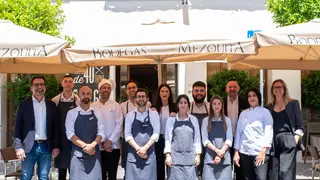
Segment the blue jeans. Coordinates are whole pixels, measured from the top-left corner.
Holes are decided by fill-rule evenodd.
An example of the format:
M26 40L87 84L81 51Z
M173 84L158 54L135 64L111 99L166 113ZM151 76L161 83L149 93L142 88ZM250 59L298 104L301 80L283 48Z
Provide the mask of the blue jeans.
M40 143L34 142L34 144L32 150L28 153L26 153L26 157L22 163L22 171L21 180L31 180L34 173L34 166L37 162L37 169L38 179L41 180L49 180L49 177L48 177L51 166L51 153L48 148L48 144L49 143L45 142Z

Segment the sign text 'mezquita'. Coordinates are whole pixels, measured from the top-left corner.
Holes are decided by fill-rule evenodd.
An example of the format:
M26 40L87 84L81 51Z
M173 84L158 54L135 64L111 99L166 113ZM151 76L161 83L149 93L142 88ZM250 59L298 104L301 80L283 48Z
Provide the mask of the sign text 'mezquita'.
M134 56L147 55L147 53L144 46L140 48L122 48L114 49L116 48L108 49L104 49L94 48L92 49L93 55L95 59L104 58L120 57L125 56Z
M290 44L298 44L296 45L302 44L300 45L305 44L320 44L320 37L312 38L296 38L296 36L294 35L288 35L289 41L290 39Z
M179 49L179 53L244 53L243 47L242 46L240 42L233 44L192 44L180 45Z
M45 46L41 46L43 47L37 49L35 48L0 48L0 57L22 57L41 56L47 56L48 54L46 49Z

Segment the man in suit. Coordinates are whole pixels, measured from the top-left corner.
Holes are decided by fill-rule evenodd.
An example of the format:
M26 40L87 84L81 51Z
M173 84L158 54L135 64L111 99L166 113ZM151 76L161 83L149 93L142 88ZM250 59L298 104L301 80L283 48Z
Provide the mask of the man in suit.
M30 86L30 90L32 93L32 97L25 100L20 103L17 113L14 138L15 138L14 142L17 156L22 162L22 171L21 180L31 180L33 175L34 166L37 162L38 167L37 171L39 180L48 180L48 177L51 165L51 158L55 158L59 153L59 132L57 120L57 112L55 103L49 100L45 99L46 85L46 81L44 77L40 76L36 76L31 81Z
M240 87L238 83L235 79L230 79L227 84L226 87L226 91L228 95L224 100L224 111L226 116L230 118L232 126L233 138L235 135L238 118L242 110L244 110L248 108L249 107L248 102L246 99L238 95L238 93L240 89ZM243 178L242 172L240 168L241 167L239 167L235 165L234 170L236 174L236 180L242 180ZM233 163L234 150L231 146L230 150L231 160L232 165Z

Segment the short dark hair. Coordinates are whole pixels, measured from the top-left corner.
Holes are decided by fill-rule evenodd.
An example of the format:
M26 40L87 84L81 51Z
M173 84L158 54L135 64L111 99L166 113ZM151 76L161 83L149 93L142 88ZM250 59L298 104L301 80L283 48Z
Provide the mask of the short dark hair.
M31 85L33 85L34 80L37 79L42 79L46 85L46 80L44 76L37 75L39 76L35 76L31 79L30 84Z
M138 88L135 94L136 97L137 95L137 93L140 92L144 92L146 95L146 97L149 97L148 94L147 90L143 88Z
M183 94L179 95L176 99L176 109L177 111L175 112L179 112L179 104L182 98L186 99L189 107L190 109L191 104L189 98L186 94Z
M236 82L238 81L234 78L232 78L228 80L227 83L231 82L232 81L236 81Z
M205 83L201 81L198 81L193 84L192 88L197 87L202 87L206 88L206 84Z
M138 83L136 81L130 80L126 82L125 87L126 88L128 87L126 86L130 83L135 83L137 87L138 85Z
M260 91L256 88L250 88L247 90L246 99L249 105L248 97L249 93L249 92L253 92L257 95L259 106L261 106L262 101L262 97Z
M67 78L72 78L73 80L73 76L71 75L64 75L62 79Z

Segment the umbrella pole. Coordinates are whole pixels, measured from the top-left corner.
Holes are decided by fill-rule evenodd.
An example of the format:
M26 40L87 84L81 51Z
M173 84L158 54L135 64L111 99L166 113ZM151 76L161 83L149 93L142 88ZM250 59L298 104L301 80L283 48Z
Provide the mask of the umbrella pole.
M162 65L160 60L158 60L157 63L157 67L158 81L158 85L161 85L162 83Z

